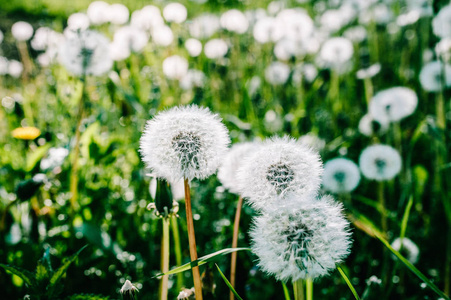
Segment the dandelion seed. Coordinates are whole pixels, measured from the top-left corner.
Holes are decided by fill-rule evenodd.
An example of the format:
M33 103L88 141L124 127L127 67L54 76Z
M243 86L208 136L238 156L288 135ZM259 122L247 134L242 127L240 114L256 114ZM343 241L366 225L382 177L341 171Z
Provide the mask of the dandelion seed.
M369 179L373 179L377 181L381 181L390 180L394 178L401 170L402 162L401 157L397 150L392 147L387 145L383 145L379 144L370 146L364 149L360 156L359 161L359 166L362 173L365 177Z
M215 173L225 154L229 143L228 131L222 123L220 118L216 114L212 114L207 108L201 108L194 106L176 107L160 113L151 120L147 122L146 128L140 141L140 150L143 160L156 176L167 179L168 181L173 182L184 178L191 180L195 178L204 179Z
M239 181L237 176L237 172L241 165L244 158L252 154L258 146L257 143L249 142L234 144L225 156L223 162L219 168L217 177L224 187L228 189L231 193L239 194Z
M413 264L417 264L419 257L419 249L417 245L411 240L408 238L404 237L403 239L399 238L397 238L391 243L392 248L401 253L407 260ZM393 258L395 258L394 255Z
M11 28L11 32L14 38L18 41L25 41L29 40L32 36L34 31L32 26L28 23L23 21L19 21L19 22L14 23Z
M409 88L403 87L394 87L379 92L372 98L369 107L369 112L373 118L381 123L393 122L397 122L411 115L416 109L418 102L418 98L415 92Z
M120 290L120 292L122 295L124 300L127 299L135 299L135 294L140 291L128 280L126 280L124 284Z
M344 193L353 191L358 185L360 181L360 172L358 166L352 161L348 159L344 158L336 158L328 161L324 166L323 181L323 185L326 190L335 193Z
M252 240L251 249L258 256L259 264L263 271L275 276L280 281L295 281L299 279L313 279L326 275L336 268L336 264L340 263L346 258L350 251L351 242L348 222L343 217L341 204L337 203L329 196L325 196L318 200L300 198L294 195L288 206L279 208L255 218L254 225L250 232Z
M86 31L76 32L68 32L65 40L58 52L60 61L67 69L69 71L78 76L91 75L99 76L105 73L111 69L113 62L110 56L109 49L109 42L107 38L98 32L87 30Z
M287 137L280 138L276 137L265 141L250 155L243 160L242 166L238 170L239 191L242 196L246 198L255 207L259 209L265 209L272 205L277 205L282 204L284 195L292 192L298 194L307 195L314 194L317 192L321 182L321 175L323 170L319 155L308 147L291 138ZM276 196L280 196L278 204L272 202Z

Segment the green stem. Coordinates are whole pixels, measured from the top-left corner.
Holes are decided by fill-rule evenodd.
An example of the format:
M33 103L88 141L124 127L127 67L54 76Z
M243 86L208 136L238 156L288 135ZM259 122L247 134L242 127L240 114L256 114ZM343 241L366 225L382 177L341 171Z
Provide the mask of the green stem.
M23 64L24 70L22 76L24 80L25 81L29 81L28 80L33 68L33 64L29 54L28 48L26 42L22 41L17 41L17 45L20 55Z
M364 84L365 95L367 104L367 107L369 107L369 104L373 96L374 91L373 90L373 86L371 78L367 77L368 78L365 78L363 82Z
M180 239L179 228L177 222L178 219L175 215L172 222L171 223L173 239L174 239L174 249L175 253L176 263L177 267L182 265L182 253ZM181 273L177 273L177 292L181 291L184 286L183 279L183 274Z
M313 283L312 279L307 279L306 282L306 296L307 300L313 300Z
M293 286L294 298L296 300L304 300L303 285L303 281L302 279L298 279L298 280L293 282Z
M170 218L165 216L162 220L163 224L163 233L161 245L161 268L163 274L169 271L169 259L170 245L169 232ZM168 279L169 275L164 275L160 282L160 300L168 300Z
M243 203L243 199L240 195L238 202L235 215L234 226L232 244L232 248L237 248L238 243L239 227L240 217ZM231 255L231 265L230 280L231 286L235 288L236 270L237 252L233 252ZM234 300L235 299L234 294L231 290L230 292L230 297L229 295L230 300Z
M190 188L189 184L188 179L184 179L185 199L185 205L186 211L187 227L189 242L190 257L192 262L197 260L198 258L196 246L195 233L191 205ZM198 266L193 266L192 269L194 285L195 290L196 300L203 300L202 289L202 285L199 268Z

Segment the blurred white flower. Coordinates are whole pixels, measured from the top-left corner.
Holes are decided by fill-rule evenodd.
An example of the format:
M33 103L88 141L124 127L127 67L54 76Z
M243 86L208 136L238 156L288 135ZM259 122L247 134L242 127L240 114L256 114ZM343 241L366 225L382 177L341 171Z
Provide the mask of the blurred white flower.
M439 61L433 61L423 66L420 72L419 77L420 82L423 89L429 92L437 92L441 91L443 87L442 80L442 75L446 87L451 86L451 66L448 64L443 65L443 63ZM442 74L444 70L444 74Z
M355 16L353 10L349 10L344 8L342 9L331 9L327 10L321 15L320 19L321 29L322 29L330 33L334 33L338 31L352 21Z
M391 247L402 254L410 263L415 264L418 262L419 256L419 249L417 245L411 240L410 239L405 237L402 239L398 237L392 242Z
M319 57L325 65L327 67L334 69L339 69L348 62L350 61L354 53L354 49L352 43L348 39L341 37L333 37L328 40L323 44L319 53Z
M202 44L199 40L192 38L185 40L185 47L191 57L195 57L199 56L202 51Z
M228 50L228 46L226 42L224 40L220 39L212 39L207 42L204 47L204 52L206 56L207 57L211 59L218 59L223 57L227 54Z
M303 54L304 50L301 46L303 42L297 42L293 40L285 38L283 38L277 42L274 48L274 55L280 60L288 60L293 57Z
M255 96L259 89L260 89L262 81L260 77L258 76L254 76L246 83L246 87L249 95L251 97Z
M428 0L410 0L406 2L407 8L409 12L419 12L420 17L429 17L433 15L433 12L432 1Z
M200 88L204 86L205 81L206 77L204 73L202 71L194 69L190 69L187 73L180 81L180 87L185 90L189 90L193 88Z
M243 143L238 143L233 145L227 153L224 158L218 170L217 176L222 185L226 188L232 193L239 194L239 183L237 175L237 171L242 164L244 158L253 153L258 146L258 143L248 142Z
M313 149L318 152L323 150L324 149L326 145L326 141L315 134L313 133L307 133L299 138L299 143L300 143L309 147Z
M266 272L274 276L280 281L295 281L299 279L313 279L326 275L336 268L336 264L340 263L349 255L351 244L349 224L342 214L342 205L334 201L332 197L326 195L320 199L304 199L299 196L291 196L290 204L285 207L280 207L255 218L250 234L252 239L251 248L259 260L258 265Z
M375 120L369 113L363 116L359 122L358 128L360 133L366 136L370 137L374 135L374 134L378 134L386 132L389 128L390 123L388 119L382 119L379 121Z
M32 26L28 23L23 21L19 21L19 22L14 23L11 28L11 32L14 38L19 41L25 41L29 40L32 36L34 31Z
M69 153L68 149L64 148L50 148L46 157L41 160L40 167L42 171L53 169L62 165L65 159L69 154Z
M154 43L160 46L168 46L173 42L174 36L173 38L173 33L170 27L165 25L161 25L159 26L155 26L152 30L152 39Z
M396 20L396 24L401 27L413 24L417 22L419 20L420 16L420 12L417 10L413 10L403 14L399 15Z
M275 85L282 85L286 83L289 77L290 73L290 68L287 64L280 62L277 61L272 63L265 69L265 78L270 84Z
M181 23L185 21L187 17L187 11L186 7L182 4L173 2L175 3L170 3L165 6L163 10L163 15L167 22Z
M405 87L395 87L387 89L378 92L371 100L369 106L369 112L373 118L381 123L381 124L389 122L397 122L411 115L416 109L418 102L418 98L415 92L409 88Z
M290 193L296 193L302 195L307 195L316 194L320 185L323 168L320 158L317 152L291 138L287 137L280 138L275 137L266 140L250 155L243 160L242 164L237 173L239 185L238 189L243 197L247 198L250 203L258 209L264 209L274 204L274 197L281 196L276 205L281 205L284 201L282 197Z
M121 46L126 48L130 51L139 53L144 49L148 42L148 37L146 33L142 30L131 26L125 26L118 29L114 34L114 38L113 43L117 43L118 46Z
M100 25L109 21L109 16L108 14L110 5L107 3L103 1L92 1L88 7L87 12L87 16L88 16L91 23L92 24L96 25Z
M172 55L174 56L167 57L163 62L163 73L170 79L176 79L180 80L182 78L187 74L188 70L188 61L184 58L180 56L176 55Z
M67 70L77 76L92 75L98 76L105 73L111 69L113 62L110 56L109 49L109 42L107 38L96 31L87 30L80 32L68 32L64 42L60 47L58 54L60 62L65 66Z
M118 25L122 25L128 22L130 13L128 9L125 5L118 3L109 6L107 12L108 16L108 20L110 23Z
M109 46L109 52L110 58L114 61L119 61L124 60L130 56L131 55L131 51L129 47L117 41L113 41Z
M222 14L220 18L220 23L221 27L231 32L235 32L236 33L241 34L245 33L248 29L249 27L249 22L245 15L240 11L236 9L231 9Z
M351 41L355 43L359 43L364 41L367 37L368 34L366 29L362 26L359 25L348 28L345 32L344 30L343 36Z
M359 23L362 24L369 24L373 22L379 25L385 25L389 23L394 19L394 15L392 9L385 3L379 3L377 4L372 6L368 9L362 11L359 17Z
M23 71L23 64L20 62L16 60L10 60L8 64L8 74L13 77L16 78L20 77Z
M86 14L82 13L75 13L70 15L67 21L67 28L68 28L73 31L82 30L86 30L90 26L90 22L89 18Z
M271 17L263 17L257 21L253 29L253 34L254 38L258 43L262 43L275 42L279 40L284 36L285 32L284 23L280 19L276 19Z
M352 161L348 159L344 158L334 158L334 159L327 161L324 166L323 180L322 180L324 188L328 191L335 193L347 193L353 191L358 185L360 181L360 172L358 166Z
M359 79L371 78L378 74L379 73L381 69L381 65L378 63L372 65L367 68L358 70L356 73L356 77Z
M276 22L283 24L284 32L284 37L291 40L299 42L306 42L306 39L310 37L314 30L314 26L313 21L306 11L302 9L299 8L295 9L285 9L278 13L276 17Z
M244 13L251 27L259 20L267 16L266 10L262 8L258 8L256 9L250 10L246 10Z
M433 33L437 36L441 38L451 37L451 26L449 26L451 23L451 5L447 5L447 6L442 7L438 14L434 17L432 21L432 25Z
M218 17L212 14L204 14L194 19L193 19L189 26L189 31L192 37L199 39L210 38L220 27L220 25Z
M160 113L148 122L140 141L140 150L143 160L156 176L172 182L185 178L191 180L195 178L204 179L215 173L225 154L230 141L227 130L218 115L212 113L206 108L194 106L176 107Z
M365 177L369 179L373 179L377 181L384 181L393 179L401 170L402 162L401 157L397 150L392 147L387 145L378 144L367 147L363 150L360 156L359 161L359 166L362 173Z
M32 48L37 51L49 50L53 51L57 49L60 45L64 38L64 36L60 33L56 32L51 29L47 27L41 27L36 30L33 38L30 43Z
M141 9L142 10L137 10L133 12L131 17L130 24L133 26L149 32L155 27L164 25L164 21L160 11L158 7L152 5L148 5Z
M193 288L189 289L184 289L181 291L180 292L178 296L177 295L177 300L194 300L195 298L195 289ZM207 1L208 0L196 0L196 2L203 3Z
M8 66L9 62L7 58L2 56L0 56L0 75L4 75L8 74Z
M294 84L301 84L302 81L305 81L309 83L313 82L316 78L318 74L318 71L314 64L307 63L299 63L294 67L293 71L292 80Z

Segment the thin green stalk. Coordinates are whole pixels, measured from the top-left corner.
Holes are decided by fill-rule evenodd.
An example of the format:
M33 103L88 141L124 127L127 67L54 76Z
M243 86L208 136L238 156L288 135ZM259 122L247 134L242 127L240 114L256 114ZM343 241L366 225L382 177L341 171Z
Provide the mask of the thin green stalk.
M367 101L367 107L369 107L370 100L372 99L374 91L373 90L373 86L372 81L370 77L368 77L363 80L365 93L366 103Z
M298 279L298 280L293 282L293 286L294 298L296 300L304 300L303 284L303 280L302 279Z
M177 222L178 218L175 216L173 216L173 220L171 223L172 232L174 243L174 249L176 261L176 265L178 266L182 265L182 253L180 239L179 228ZM182 273L178 273L177 276L177 284L176 282L177 291L181 291L184 286L183 278L184 278Z
M163 233L161 245L161 268L163 274L169 271L169 262L170 242L169 233L170 217L162 217ZM164 275L160 282L160 286L159 293L160 295L159 300L168 300L168 279L169 275Z
M288 289L285 283L283 282L282 281L282 285L284 293L285 300L291 300L290 294Z
M77 119L75 133L75 144L73 149L74 153L72 159L72 164L70 180L70 187L71 199L70 197L71 210L72 216L78 207L78 202L77 204L78 196L78 164L80 152L80 146L81 134L80 130L81 124L83 118L85 107L85 78L82 78L81 81L82 85L82 89L81 94L78 105Z
M189 242L189 246L191 262L195 262L198 258L196 246L195 233L191 205L190 188L189 184L188 179L184 180L185 199L186 215L187 223L187 227ZM203 300L202 289L202 284L200 276L199 266L196 265L191 267L193 275L194 286L195 290L196 300Z
M239 227L240 217L243 203L243 199L240 195L238 202L235 215L234 226L232 244L232 248L237 248L238 243ZM235 289L236 271L237 252L233 252L231 255L231 261L230 282L231 284ZM235 298L234 294L231 290L230 293L230 297L229 295L230 300L234 300Z
M33 64L29 54L28 48L26 42L22 41L17 41L17 45L20 55L23 64L24 70L22 76L25 81L29 81L28 80L33 68Z
M307 279L306 282L306 297L307 299L305 300L313 300L313 283L312 279Z
M387 236L388 227L387 222L387 214L384 193L384 183L382 182L378 182L377 192L378 200L379 205L381 209L381 224L382 232L384 236ZM383 249L382 258L382 275L383 281L386 285L387 284L389 279L388 272L388 254L386 249Z

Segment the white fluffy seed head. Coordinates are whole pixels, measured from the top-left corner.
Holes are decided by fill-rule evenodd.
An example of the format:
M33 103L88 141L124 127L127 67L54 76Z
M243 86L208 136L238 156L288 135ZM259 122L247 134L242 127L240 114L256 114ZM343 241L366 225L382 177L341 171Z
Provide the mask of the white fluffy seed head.
M372 98L369 107L369 112L373 118L381 123L393 122L397 122L411 115L416 109L418 102L418 98L415 92L409 88L403 87L394 87L379 92Z
M250 233L252 240L252 251L259 257L259 265L263 271L275 276L278 280L287 281L294 281L307 278L313 279L326 275L336 268L336 264L341 262L346 258L350 251L351 242L350 237L349 224L342 215L342 206L329 196L325 196L318 200L293 195L289 205L255 218L254 225Z
M324 166L323 181L323 185L325 189L333 193L345 193L353 191L358 185L360 181L360 172L358 166L352 161L348 159L344 158L335 158L328 161Z
M219 180L225 188L229 189L230 192L234 193L239 194L239 183L237 175L237 171L242 164L244 158L252 154L257 148L259 144L252 142L247 142L241 143L234 144L225 156L223 161L221 165L218 170L218 174L217 176Z
M108 39L103 35L95 31L87 30L76 32L68 31L66 34L66 38L60 47L58 53L59 59L66 69L75 75L79 76L86 75L93 75L97 76L105 73L111 69L113 62L110 56L109 43Z
M307 146L289 137L275 137L264 141L258 149L244 159L242 165L238 170L237 175L239 184L238 189L240 194L247 199L256 209L264 209L276 204L279 205L286 201L283 197L290 192L306 195L316 194L320 185L323 168L318 153ZM280 196L278 202L274 204L274 197Z
M362 173L366 178L373 179L377 181L384 181L393 179L401 170L402 162L401 157L397 150L390 146L386 145L379 145L370 146L364 149L361 154L359 159L359 163L360 169Z
M225 154L230 141L226 127L222 123L220 117L216 114L211 113L209 109L192 105L175 107L160 113L146 123L146 127L140 141L140 150L143 160L156 176L172 182L185 178L191 180L195 178L204 179L215 173Z
M413 264L417 264L419 257L419 249L417 245L411 240L410 239L405 237L402 239L398 237L391 244L392 248L401 253L407 260Z
M429 92L440 92L444 88L443 85L444 82L446 87L451 86L451 67L448 63L444 65L441 61L433 61L423 66L420 72L419 77L420 82L423 89ZM442 82L442 74L444 70L444 77Z

